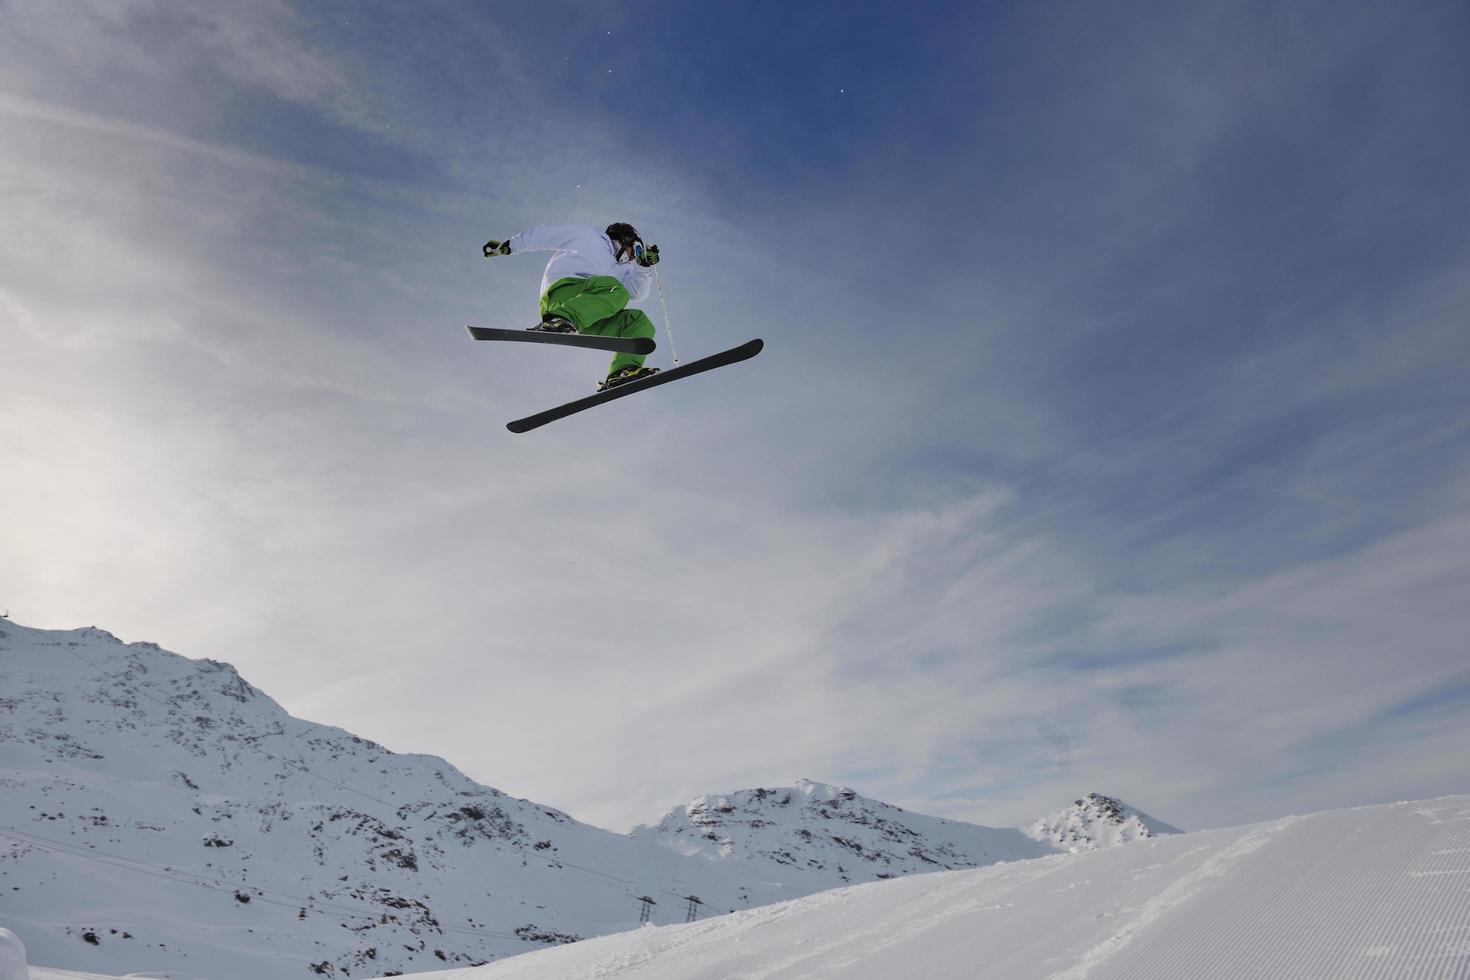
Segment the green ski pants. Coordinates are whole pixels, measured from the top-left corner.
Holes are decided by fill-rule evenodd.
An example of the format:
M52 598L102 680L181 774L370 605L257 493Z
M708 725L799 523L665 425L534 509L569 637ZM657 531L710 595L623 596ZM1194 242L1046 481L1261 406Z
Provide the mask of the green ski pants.
M564 278L554 283L541 298L540 311L542 315L552 314L566 318L575 326L579 334L654 339L657 330L650 318L640 310L625 308L630 298L628 290L616 279L608 275L585 278ZM612 359L608 374L630 367L643 365L646 356L627 353L617 353Z

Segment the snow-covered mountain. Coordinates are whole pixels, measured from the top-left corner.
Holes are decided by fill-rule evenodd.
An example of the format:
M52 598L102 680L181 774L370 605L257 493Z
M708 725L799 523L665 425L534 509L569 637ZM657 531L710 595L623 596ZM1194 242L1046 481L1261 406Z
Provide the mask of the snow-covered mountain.
M637 929L479 967L415 974L405 980L706 980L725 977L963 980L979 976L1004 980L1237 980L1261 978L1347 978L1381 980L1470 978L1470 921L1465 891L1470 861L1470 795L1334 811L1238 827L1151 838L1132 845L847 887L684 925ZM32 968L29 980L110 980L105 976Z
M475 783L440 758L395 753L341 730L293 718L225 663L186 659L146 643L125 644L101 630L41 631L0 620L0 924L20 934L33 962L112 973L168 970L220 978L371 976L485 962L547 945L634 928L646 910L656 924L727 912L859 882L1055 853L1053 845L1016 829L1002 830L911 814L839 787L814 783L701 797L626 836L583 824L560 811Z
M799 881L818 890L861 881L929 871L962 868L1053 853L1055 848L1039 845L1019 830L992 828L909 813L897 807L863 797L850 789L802 780L792 788L745 790L724 795L704 795L670 812L655 826L636 828L633 837L676 849L681 853L713 864L730 863L754 869L758 880Z
M1089 793L1069 806L1028 826L1025 831L1031 838L1070 852L1108 847L1162 834L1176 834L1180 831L1116 799L1096 793Z

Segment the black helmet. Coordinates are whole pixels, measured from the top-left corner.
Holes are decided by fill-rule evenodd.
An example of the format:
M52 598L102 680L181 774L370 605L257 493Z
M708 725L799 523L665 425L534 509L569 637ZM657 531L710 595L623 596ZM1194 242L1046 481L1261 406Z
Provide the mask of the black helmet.
M605 232L611 240L621 246L617 251L620 252L635 245L641 246L643 242L636 229L630 224L623 222L615 222L607 227Z

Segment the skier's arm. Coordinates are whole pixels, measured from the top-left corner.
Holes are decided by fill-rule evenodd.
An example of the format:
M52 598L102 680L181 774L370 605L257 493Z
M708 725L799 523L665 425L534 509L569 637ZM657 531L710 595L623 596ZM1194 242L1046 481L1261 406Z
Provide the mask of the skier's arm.
M640 266L634 263L627 263L619 266L617 270L619 278L629 293L629 305L636 304L647 298L650 294L653 280L653 273L651 268Z
M531 251L579 251L590 238L595 241L600 241L594 229L578 225L544 225L534 227L513 236L509 241L512 253Z

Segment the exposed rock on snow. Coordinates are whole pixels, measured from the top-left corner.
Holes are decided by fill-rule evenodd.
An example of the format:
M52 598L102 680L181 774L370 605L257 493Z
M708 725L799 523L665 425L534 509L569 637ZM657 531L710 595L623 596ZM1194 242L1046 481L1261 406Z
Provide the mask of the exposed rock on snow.
M1162 834L1176 834L1180 831L1116 799L1095 793L1089 793L1066 808L1027 826L1026 831L1032 838L1069 852L1109 847Z
M789 877L800 873L825 881L825 887L927 871L961 868L1052 853L1052 848L1038 844L1016 829L997 829L916 814L861 796L849 788L802 780L794 787L744 790L722 795L704 795L668 813L654 828L637 827L634 836L659 840L687 854L713 861L724 859L762 866L767 874Z

